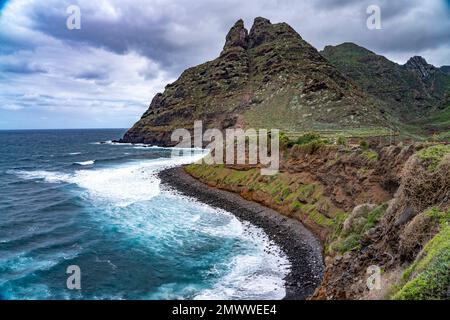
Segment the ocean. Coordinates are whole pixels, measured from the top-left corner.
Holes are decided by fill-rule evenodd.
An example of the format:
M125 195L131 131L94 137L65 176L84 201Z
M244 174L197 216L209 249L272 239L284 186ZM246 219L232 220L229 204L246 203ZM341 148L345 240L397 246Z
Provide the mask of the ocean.
M286 256L267 236L261 229L239 220L226 211L211 207L163 186L156 175L162 169L192 162L202 157L203 150L193 150L191 155L173 158L171 149L140 145L116 144L110 141L121 138L125 129L105 129L101 130L48 130L0 131L0 299L259 299L280 299L285 296L284 277L288 274L290 266ZM69 289L66 283L69 276L66 272L70 265L77 265L81 272L81 289Z

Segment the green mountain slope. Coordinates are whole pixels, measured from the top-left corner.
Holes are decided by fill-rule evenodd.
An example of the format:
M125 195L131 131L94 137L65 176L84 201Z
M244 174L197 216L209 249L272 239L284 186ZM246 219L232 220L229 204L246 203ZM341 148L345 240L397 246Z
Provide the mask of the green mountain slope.
M336 46L328 46L320 53L343 73L354 81L366 92L383 105L384 110L392 116L397 125L407 130L416 131L420 133L443 132L450 130L448 115L449 111L445 108L450 107L450 76L445 72L446 68L437 68L429 64L421 57L413 57L404 65L397 64L380 55L352 43L346 43Z

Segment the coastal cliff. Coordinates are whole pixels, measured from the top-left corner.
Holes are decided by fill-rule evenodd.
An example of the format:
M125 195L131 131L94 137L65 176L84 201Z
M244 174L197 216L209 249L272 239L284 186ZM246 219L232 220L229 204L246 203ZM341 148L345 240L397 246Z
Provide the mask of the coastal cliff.
M260 176L256 168L248 166L210 166L202 164L195 164L185 167L186 172L210 186L238 193L243 197L274 209L283 215L297 219L315 233L323 242L326 268L323 280L312 299L448 299L448 289L450 284L449 267L450 238L448 224L450 217L450 146L418 144L406 146L400 145L366 147L325 145L312 152L310 148L300 145L285 149L280 173L273 177ZM380 289L369 290L366 283L368 277L367 270L372 265L382 270Z

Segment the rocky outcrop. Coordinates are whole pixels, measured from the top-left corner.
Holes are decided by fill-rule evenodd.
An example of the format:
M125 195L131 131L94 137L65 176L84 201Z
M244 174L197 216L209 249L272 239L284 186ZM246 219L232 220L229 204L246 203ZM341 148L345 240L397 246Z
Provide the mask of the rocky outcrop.
M186 70L174 83L167 85L164 92L156 95L149 107L142 117L123 137L122 142L140 142L164 145L175 145L170 139L171 132L177 128L192 129L194 120L203 120L205 130L211 126L222 130L228 127L276 128L288 131L297 131L316 128L342 128L366 126L384 126L386 120L375 102L325 59L293 29L285 23L272 24L269 20L260 17L255 20L250 32L246 30L242 20L237 21L227 35L223 50L217 59Z
M413 72L414 72L422 79L426 79L439 70L436 68L432 65L428 64L426 60L423 57L419 56L413 56L415 57L410 58L405 65L405 67Z
M249 45L248 31L245 29L243 20L238 20L228 33L226 37L226 42L222 53L228 49L230 49L234 47L240 47L244 49L247 49Z

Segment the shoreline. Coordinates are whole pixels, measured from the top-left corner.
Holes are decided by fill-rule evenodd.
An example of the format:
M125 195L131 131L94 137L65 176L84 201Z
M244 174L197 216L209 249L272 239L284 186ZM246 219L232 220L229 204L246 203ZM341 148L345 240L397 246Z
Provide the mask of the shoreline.
M241 220L247 221L256 226L262 228L267 235L286 255L291 265L290 271L285 278L286 300L302 300L311 296L322 281L324 270L322 246L318 239L298 220L286 217L273 210L256 203L243 199L240 195L208 186L192 177L184 171L183 167L176 167L161 171L158 175L162 184L174 188L181 193L194 198L209 205L228 211Z

